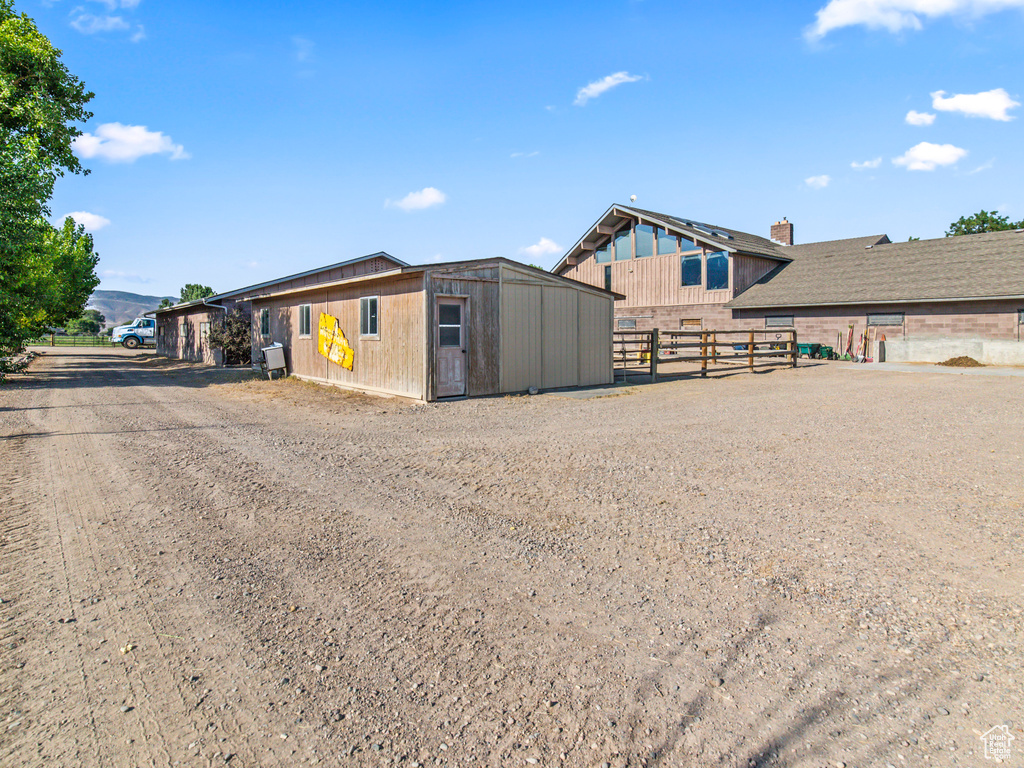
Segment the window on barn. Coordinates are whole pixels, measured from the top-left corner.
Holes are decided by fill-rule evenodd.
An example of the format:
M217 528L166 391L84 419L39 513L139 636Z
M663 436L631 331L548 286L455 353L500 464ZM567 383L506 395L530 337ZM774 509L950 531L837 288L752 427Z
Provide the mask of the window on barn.
M200 322L200 338L205 341L209 335L210 327L210 322Z
M299 314L299 327L298 332L300 337L307 337L311 336L311 304L305 304L299 306L298 310Z
M620 330L636 330L636 319L627 319L623 318L617 320L617 325Z
M657 250L659 255L669 255L677 253L678 247L678 241L677 237L669 233L665 229L657 228Z
M700 251L701 247L696 242L689 238L685 237L680 237L680 242L681 252L685 253L693 251Z
M786 327L794 327L794 316L765 316L765 328Z
M655 229L652 225L636 225L635 232L635 254L637 258L652 256L654 255L655 234Z
M1022 310L1018 310L1018 323L1020 324L1024 324L1024 309L1020 309Z
M362 297L360 300L360 335L364 337L379 337L378 316L378 309L379 297L373 296L371 297Z
M607 263L611 261L611 251L610 242L607 242L595 250L595 257L596 263Z
M902 326L904 323L904 313L876 313L867 315L867 325L872 326Z
M266 336L270 334L270 318L269 309L265 308L260 310L260 334Z
M681 256L682 278L681 286L701 286L702 256L699 251L696 253L685 254Z
M632 255L631 234L631 229L628 227L614 234L614 257L616 261L630 259Z
M612 269L610 265L604 266L604 286L605 290L610 291L612 290Z
M729 286L729 264L726 252L708 253L707 261L706 290L716 290L727 289Z
M160 325L157 332L159 337L164 337L165 327L164 325Z

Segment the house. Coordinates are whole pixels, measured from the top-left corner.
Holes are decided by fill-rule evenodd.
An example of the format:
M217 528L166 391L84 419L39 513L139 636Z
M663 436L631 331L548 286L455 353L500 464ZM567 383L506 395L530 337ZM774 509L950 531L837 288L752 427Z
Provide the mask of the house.
M1024 232L1012 231L893 244L885 234L806 244L793 244L794 225L785 219L772 225L769 238L628 206L613 205L561 259L552 272L625 295L614 304L617 330L705 328L715 330L796 328L799 340L834 344L854 327L855 337L871 328L872 339L885 338L888 361L941 361L964 353L987 363L1024 364Z
M404 262L384 252L375 253L215 295L207 298L156 310L146 314L155 316L157 321L157 353L173 359L224 365L222 350L210 346L208 336L211 325L236 307L249 311L246 295L257 291L284 290L378 272L400 266L406 266Z
M361 391L432 401L442 398L521 392L528 390L606 384L613 382L612 339L613 293L502 258L495 258L420 266L397 265L385 270L316 284L286 288L278 285L261 287L243 294L252 305L253 349L276 343L283 345L289 373L304 379Z

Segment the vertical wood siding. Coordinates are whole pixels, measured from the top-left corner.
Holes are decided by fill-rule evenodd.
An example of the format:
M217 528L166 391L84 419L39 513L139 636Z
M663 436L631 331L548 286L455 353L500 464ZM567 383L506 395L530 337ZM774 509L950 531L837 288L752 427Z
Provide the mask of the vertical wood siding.
M780 262L769 259L742 255L736 255L733 259L733 296L737 296L778 266Z

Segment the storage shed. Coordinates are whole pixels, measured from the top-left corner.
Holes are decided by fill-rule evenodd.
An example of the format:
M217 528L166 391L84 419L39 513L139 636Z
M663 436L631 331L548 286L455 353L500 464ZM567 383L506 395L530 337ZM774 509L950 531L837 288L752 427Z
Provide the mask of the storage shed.
M253 293L244 297L253 303L253 349L280 342L285 348L288 372L304 379L357 390L431 401L441 398L521 392L533 387L544 389L612 383L612 325L615 294L506 259L498 258L394 269L291 290Z

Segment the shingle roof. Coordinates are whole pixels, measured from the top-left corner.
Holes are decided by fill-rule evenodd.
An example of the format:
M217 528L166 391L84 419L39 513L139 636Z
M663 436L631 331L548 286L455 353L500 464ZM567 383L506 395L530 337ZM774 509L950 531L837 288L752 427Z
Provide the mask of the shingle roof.
M777 268L724 306L731 308L786 307L815 305L860 304L1024 296L1024 231L1008 231L899 243L883 243L869 247L855 247L852 240L787 247L785 252L794 254L792 261Z

